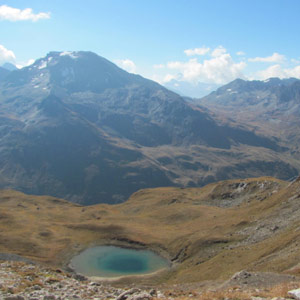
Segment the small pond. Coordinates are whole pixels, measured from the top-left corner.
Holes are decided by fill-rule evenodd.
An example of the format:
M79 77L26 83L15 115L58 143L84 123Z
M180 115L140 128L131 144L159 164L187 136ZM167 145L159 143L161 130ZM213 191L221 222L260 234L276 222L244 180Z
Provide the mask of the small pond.
M171 264L165 259L149 250L139 250L124 248L113 246L99 246L97 247L89 248L82 252L71 260L70 265L76 272L87 276L110 277L115 277L129 275L141 275L151 273L167 267Z

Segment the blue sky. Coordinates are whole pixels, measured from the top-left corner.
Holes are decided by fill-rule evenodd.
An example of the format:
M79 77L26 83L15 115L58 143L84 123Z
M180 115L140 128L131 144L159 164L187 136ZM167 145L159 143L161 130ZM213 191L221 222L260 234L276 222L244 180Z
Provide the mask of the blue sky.
M33 60L44 56L51 51L70 51L87 50L92 51L116 63L127 70L164 83L173 79L193 83L201 82L223 84L239 77L247 79L265 79L271 77L300 77L300 40L299 36L300 20L299 16L300 0L209 0L84 0L8 0L0 2L0 65L8 60L22 67Z

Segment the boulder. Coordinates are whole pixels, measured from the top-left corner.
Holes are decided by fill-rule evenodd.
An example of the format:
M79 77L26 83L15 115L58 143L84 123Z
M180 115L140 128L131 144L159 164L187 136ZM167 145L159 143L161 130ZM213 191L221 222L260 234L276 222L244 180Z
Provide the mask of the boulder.
M298 299L300 300L300 289L295 289L288 292L289 297L290 296L294 298L292 299Z

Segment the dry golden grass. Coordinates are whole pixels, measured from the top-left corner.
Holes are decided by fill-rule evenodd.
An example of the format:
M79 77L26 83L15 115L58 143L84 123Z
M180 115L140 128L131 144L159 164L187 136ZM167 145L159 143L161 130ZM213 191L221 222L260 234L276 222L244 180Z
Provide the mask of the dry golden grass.
M234 180L208 185L202 188L162 188L141 190L136 193L125 203L113 206L107 205L97 205L84 207L51 197L26 195L15 191L3 190L0 194L0 251L18 254L46 264L60 266L65 265L72 256L85 248L93 245L108 244L129 245L137 247L148 247L177 262L171 271L163 273L154 279L144 279L146 283L159 282L179 283L205 280L226 279L236 272L242 269L283 272L295 266L300 256L300 249L295 245L300 238L300 233L297 229L300 224L296 219L287 223L284 228L269 234L260 241L244 242L255 231L256 224L264 220L278 220L284 202L298 193L299 181L290 186L285 182L273 178L265 177L242 180ZM236 191L240 182L247 183L247 190L241 198ZM242 235L240 231L249 228L249 234ZM217 205L231 202L227 207L217 207ZM260 187L269 182L269 188ZM238 204L233 204L239 200Z

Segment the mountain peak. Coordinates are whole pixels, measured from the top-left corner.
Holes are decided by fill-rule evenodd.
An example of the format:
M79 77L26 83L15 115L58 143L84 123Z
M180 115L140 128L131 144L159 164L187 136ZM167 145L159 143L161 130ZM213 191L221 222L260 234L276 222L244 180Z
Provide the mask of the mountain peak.
M52 51L48 53L45 58L57 58L55 59L62 58L69 58L73 59L84 58L88 58L92 59L92 58L96 59L100 59L104 60L104 58L93 52L89 51Z
M36 66L41 69L42 68L50 67L55 65L59 63L64 63L69 62L69 63L73 60L75 64L75 61L80 59L88 61L89 60L101 60L101 61L105 60L105 59L98 55L92 52L86 51L50 51L46 56L35 61L35 63L31 66L35 67Z
M41 81L49 87L56 88L62 88L71 93L78 92L93 92L98 93L108 89L120 88L129 85L136 84L142 82L152 82L149 80L143 79L137 75L131 74L120 68L113 63L102 57L92 52L86 51L65 51L61 52L53 51L48 53L45 57L38 59L31 65L20 70L15 74L11 74L6 81L7 84L16 86L17 85L34 84L35 88L42 87L39 83Z

